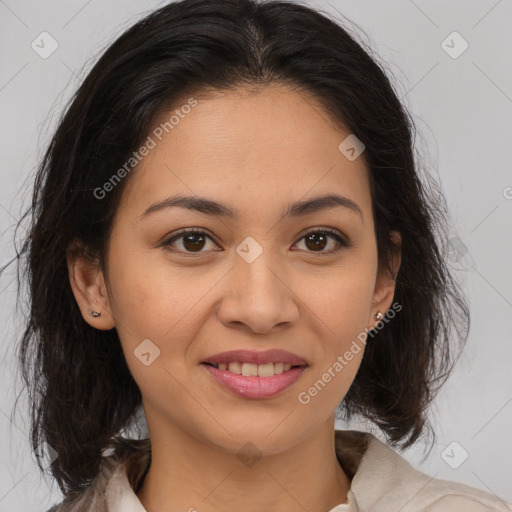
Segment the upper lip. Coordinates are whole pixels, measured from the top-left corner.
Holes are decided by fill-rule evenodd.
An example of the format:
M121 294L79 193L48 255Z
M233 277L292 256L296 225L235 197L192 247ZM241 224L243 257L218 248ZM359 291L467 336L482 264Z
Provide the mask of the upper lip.
M203 363L208 363L213 364L237 362L257 364L278 363L297 365L307 365L307 363L302 357L284 350L273 349L269 350L263 351L236 350L219 353L204 360Z

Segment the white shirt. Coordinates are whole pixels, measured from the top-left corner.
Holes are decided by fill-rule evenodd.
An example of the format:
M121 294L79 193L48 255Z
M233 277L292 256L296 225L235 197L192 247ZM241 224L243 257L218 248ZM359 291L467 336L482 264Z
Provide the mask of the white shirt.
M344 470L352 480L346 503L338 505L326 512L484 512L490 511L512 512L512 505L491 494L463 484L433 478L417 470L399 454L371 434L355 431L335 431L335 444L337 457ZM110 456L108 462L104 460L103 469L82 498L71 505L52 508L49 512L71 512L78 509L90 512L147 512L138 498L127 474L133 475L131 481L140 480L144 475L150 461L150 445L148 439L145 446L133 454L129 460L119 463ZM89 504L89 508L81 508L85 503Z

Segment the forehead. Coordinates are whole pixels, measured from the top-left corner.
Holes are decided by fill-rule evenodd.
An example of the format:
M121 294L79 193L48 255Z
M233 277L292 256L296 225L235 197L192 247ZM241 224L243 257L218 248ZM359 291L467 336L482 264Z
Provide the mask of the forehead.
M178 193L207 196L237 207L241 212L249 206L267 208L269 203L286 202L333 192L342 193L357 202L362 209L370 207L370 200L367 170L362 157L350 161L338 147L351 133L337 126L314 97L305 92L276 84L257 90L238 89L234 91L218 91L188 96L180 103L175 103L173 108L160 114L149 133L155 144L132 174L124 195L131 205L138 205L140 211L147 203ZM187 101L191 97L196 101L195 106L186 109Z

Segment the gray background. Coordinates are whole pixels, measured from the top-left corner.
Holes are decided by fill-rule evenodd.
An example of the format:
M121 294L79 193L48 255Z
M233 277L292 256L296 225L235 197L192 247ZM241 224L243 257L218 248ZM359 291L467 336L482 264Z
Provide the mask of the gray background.
M512 477L508 466L512 456L512 377L509 368L512 364L511 213L512 205L511 144L512 80L510 64L512 0L446 1L395 0L391 1L334 0L309 2L342 20L338 11L359 25L369 35L371 45L395 77L397 90L414 117L421 133L417 145L426 161L438 173L446 194L458 240L448 257L471 302L472 327L466 351L431 412L438 440L428 459L422 460L422 443L402 454L417 467L435 477L462 482L512 501ZM146 12L160 6L161 2L127 0L52 1L0 0L0 99L1 109L0 266L13 256L13 224L28 204L31 176L64 105L102 50L115 36ZM12 352L21 332L22 319L15 315L15 284L12 266L1 278L0 326L2 330L1 371L0 428L0 511L41 511L60 499L60 493L39 476L26 435L30 428L26 418L18 416L10 422L14 399L20 388ZM45 30L59 43L56 51L44 60L31 47L31 43ZM455 59L444 50L441 43L456 30L470 46ZM450 36L447 41L452 53L461 50L462 40ZM341 428L365 428L355 423L336 425Z

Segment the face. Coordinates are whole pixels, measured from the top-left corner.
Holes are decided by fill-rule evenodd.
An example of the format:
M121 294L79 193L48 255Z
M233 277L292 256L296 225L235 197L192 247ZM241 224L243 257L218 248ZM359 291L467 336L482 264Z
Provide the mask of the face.
M377 251L367 170L361 157L350 161L337 147L350 134L337 128L311 96L275 84L252 94L242 90L212 94L202 99L161 138L133 172L124 191L109 242L105 272L97 274L109 293L97 296L103 316L96 320L85 314L87 321L99 328L117 328L128 366L142 393L147 420L150 429L179 430L233 452L249 438L263 452L276 453L301 441L330 418L352 383L364 353L364 330L375 326L375 313L390 308L395 283L377 273ZM249 397L250 391L238 393L219 383L202 362L219 353L234 350L262 351L279 348L301 357L307 365L289 387L269 397ZM175 196L191 196L217 203L223 207L171 206L164 202ZM301 208L292 208L326 196L339 196ZM155 126L169 119L170 114L165 112ZM84 312L91 306L80 299Z

